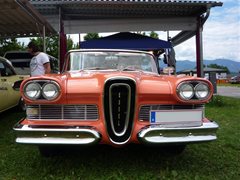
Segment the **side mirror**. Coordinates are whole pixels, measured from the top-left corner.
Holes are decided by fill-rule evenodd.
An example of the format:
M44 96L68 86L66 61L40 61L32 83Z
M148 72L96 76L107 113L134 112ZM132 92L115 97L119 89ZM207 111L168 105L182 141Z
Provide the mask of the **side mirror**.
M19 80L15 82L12 87L14 90L19 91L20 87L21 84L23 80Z

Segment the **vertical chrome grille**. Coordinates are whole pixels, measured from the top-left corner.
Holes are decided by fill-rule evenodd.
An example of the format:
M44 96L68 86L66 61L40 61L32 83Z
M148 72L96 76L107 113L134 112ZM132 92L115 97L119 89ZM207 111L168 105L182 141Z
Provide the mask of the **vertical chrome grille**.
M98 113L98 109L96 105L31 105L27 106L27 117L28 119L37 120L37 119L60 120L98 120L99 116Z
M114 83L116 84L112 84L109 89L109 104L110 116L110 120L111 126L114 132L117 136L120 136L125 133L129 122L129 119L131 96L130 97L131 90L130 86L128 84L118 83Z
M136 82L131 79L125 78L121 78L117 79L111 79L106 82L104 89L104 111L107 128L107 129L109 136L113 142L117 143L117 144L126 142L129 138L131 134L134 116L135 106L135 95L136 87L135 83Z

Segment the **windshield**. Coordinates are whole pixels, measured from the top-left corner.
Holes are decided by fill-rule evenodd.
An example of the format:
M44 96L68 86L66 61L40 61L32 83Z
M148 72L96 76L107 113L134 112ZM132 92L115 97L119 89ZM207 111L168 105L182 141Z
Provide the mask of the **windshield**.
M67 66L67 70L69 71L82 70L107 70L111 69L112 70L133 71L142 71L153 72L157 73L157 69L156 64L152 55L146 53L136 52L122 52L118 51L114 52L104 51L101 52L97 51L91 51L87 52L83 51L85 52L71 52L69 56L69 60Z

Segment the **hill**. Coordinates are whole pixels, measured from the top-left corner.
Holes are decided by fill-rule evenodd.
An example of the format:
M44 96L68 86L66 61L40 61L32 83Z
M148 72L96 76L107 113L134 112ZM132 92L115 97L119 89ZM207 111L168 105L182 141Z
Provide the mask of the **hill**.
M217 59L215 60L204 60L204 65L215 64L222 66L226 66L232 74L233 73L238 73L240 70L240 62L235 61L227 59ZM184 60L182 61L177 61L176 66L177 67L176 71L178 72L184 70L190 69L194 69L196 66L196 61ZM166 66L161 60L160 65L162 67Z

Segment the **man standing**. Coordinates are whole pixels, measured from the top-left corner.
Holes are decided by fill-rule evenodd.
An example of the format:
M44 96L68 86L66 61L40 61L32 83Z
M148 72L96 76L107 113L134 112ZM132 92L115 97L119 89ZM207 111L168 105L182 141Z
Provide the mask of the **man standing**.
M28 52L33 55L33 58L31 59L30 66L31 72L31 76L38 76L50 73L51 71L50 63L48 55L40 51L37 45L32 41L28 44Z

